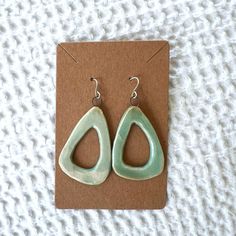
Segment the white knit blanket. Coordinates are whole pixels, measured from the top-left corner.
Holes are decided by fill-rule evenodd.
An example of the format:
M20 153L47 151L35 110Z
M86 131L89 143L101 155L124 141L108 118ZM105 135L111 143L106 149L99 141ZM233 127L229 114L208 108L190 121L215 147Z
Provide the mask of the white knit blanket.
M208 235L231 236L236 235L236 20L236 0L197 0L193 1L181 0L104 0L88 1L39 0L21 1L0 0L0 236L25 235L135 235L180 235ZM54 201L55 92L55 59L56 44L65 41L160 39L169 40L171 48L169 103L169 134L168 201L165 210L130 211L126 210L113 211L109 210L55 210Z

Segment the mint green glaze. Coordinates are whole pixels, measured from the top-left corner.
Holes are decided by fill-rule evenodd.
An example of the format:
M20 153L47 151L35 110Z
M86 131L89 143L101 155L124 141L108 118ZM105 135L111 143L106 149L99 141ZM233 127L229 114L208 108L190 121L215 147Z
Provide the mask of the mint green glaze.
M81 118L75 127L70 136L68 140L63 148L59 157L59 164L63 172L72 178L82 183L90 185L96 185L100 184L105 181L111 169L111 152L110 139L109 135L108 128L104 115L101 109L97 107L93 107ZM74 151L76 146L82 138L90 128L94 128L97 132L99 140L100 148L100 155L98 160L96 164L93 168L88 168L88 169L80 167L74 164L72 160ZM87 148L93 148L92 146Z
M127 110L123 115L119 124L113 146L112 155L112 166L116 174L124 178L135 180L144 180L152 178L159 175L163 171L164 165L164 157L162 149L157 135L153 127L148 119L141 110L141 109L135 106L130 106ZM150 149L150 154L148 162L143 166L139 167L135 167L125 164L123 160L123 151L125 144L127 138L132 124L135 124L140 127L145 134L149 143Z

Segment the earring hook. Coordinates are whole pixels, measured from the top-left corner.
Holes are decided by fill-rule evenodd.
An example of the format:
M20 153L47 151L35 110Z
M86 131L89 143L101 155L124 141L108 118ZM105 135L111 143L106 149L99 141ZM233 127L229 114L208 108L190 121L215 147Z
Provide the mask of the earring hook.
M136 89L137 91L137 89L139 85L139 78L135 76L131 77L129 77L129 79L130 81L135 80L137 81L137 83L132 92L130 98L134 99L137 98L138 95Z
M92 77L91 76L90 80L95 82L95 97L96 99L100 99L101 95L99 91L98 90L98 83L97 79L96 79Z
M99 91L98 90L98 83L97 79L96 79L93 77L91 77L90 80L95 82L95 95L92 99L92 104L95 106L100 106L102 101L101 100L101 95Z

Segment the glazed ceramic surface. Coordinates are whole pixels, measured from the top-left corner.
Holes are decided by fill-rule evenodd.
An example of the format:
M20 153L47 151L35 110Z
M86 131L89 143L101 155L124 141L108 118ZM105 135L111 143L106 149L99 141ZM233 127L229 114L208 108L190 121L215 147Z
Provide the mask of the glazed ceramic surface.
M135 106L130 106L127 110L123 115L119 124L113 146L112 155L112 166L116 174L124 178L135 180L144 180L152 178L159 175L163 171L164 165L164 157L162 149L157 135L153 127L148 119L145 115L141 110L141 109ZM149 143L150 150L150 154L148 162L143 166L139 167L135 167L125 164L123 160L123 152L125 144L127 138L132 124L139 126L146 136Z
M111 169L111 152L110 139L109 135L108 128L104 115L101 109L95 106L90 109L79 121L72 132L68 140L63 148L59 157L59 164L63 172L72 178L82 183L90 185L96 185L100 184L105 181ZM99 140L100 148L100 155L98 160L96 164L93 168L83 168L73 163L73 153L76 146L90 128L94 128L97 132Z

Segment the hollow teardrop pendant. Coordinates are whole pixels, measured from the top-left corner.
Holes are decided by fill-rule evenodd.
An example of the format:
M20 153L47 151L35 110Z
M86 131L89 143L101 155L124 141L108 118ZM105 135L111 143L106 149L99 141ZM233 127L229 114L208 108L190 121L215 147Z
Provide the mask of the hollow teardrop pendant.
M157 135L153 127L148 119L145 115L141 110L141 109L136 106L130 106L127 110L123 115L119 124L115 138L113 146L112 155L112 166L116 174L124 178L135 180L144 180L152 178L159 175L163 171L164 165L164 157L162 149ZM148 162L143 166L139 167L135 167L125 164L123 160L123 152L125 144L127 138L132 124L135 124L139 126L146 136L149 143L150 149L150 154Z
M96 185L100 184L105 181L111 169L111 151L110 140L107 123L104 115L102 111L98 106L94 106L81 118L73 130L71 134L61 152L59 158L59 163L60 167L65 174L74 179L82 183L90 185ZM98 160L96 164L93 168L82 168L72 162L73 154L76 146L90 128L94 128L98 135L100 147L100 155Z

